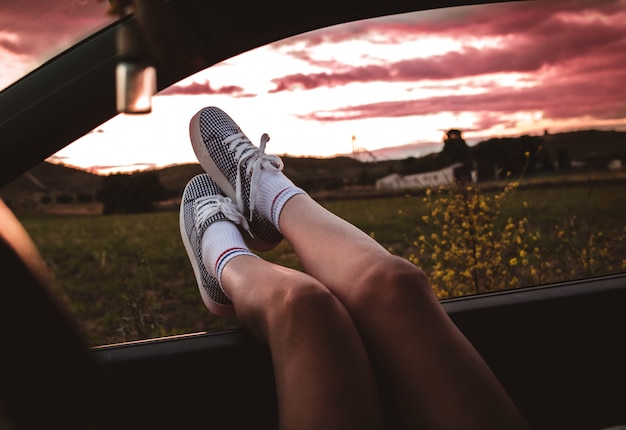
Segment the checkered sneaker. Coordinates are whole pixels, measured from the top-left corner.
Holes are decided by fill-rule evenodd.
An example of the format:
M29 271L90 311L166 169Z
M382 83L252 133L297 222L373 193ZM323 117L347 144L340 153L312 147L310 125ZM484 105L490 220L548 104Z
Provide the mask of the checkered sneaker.
M222 192L215 182L206 174L200 174L191 179L183 193L180 208L180 228L182 240L190 260L197 283L204 303L211 312L219 316L227 316L234 315L234 309L231 302L221 288L217 279L210 275L202 260L202 237L207 228L213 223L218 221L229 220L237 224L247 227L247 221L237 209L231 199L223 196Z
M259 215L254 206L256 192L259 186L259 180L261 169L280 172L283 167L282 159L274 155L268 155L264 153L266 143L269 139L268 135L264 134L261 139L260 148L253 145L233 120L224 112L220 109L215 107L207 107L198 112L190 121L190 133L193 149L202 167L215 181L228 197L237 202L238 209L249 221L251 235L265 243L274 246L280 242L283 237L273 224Z

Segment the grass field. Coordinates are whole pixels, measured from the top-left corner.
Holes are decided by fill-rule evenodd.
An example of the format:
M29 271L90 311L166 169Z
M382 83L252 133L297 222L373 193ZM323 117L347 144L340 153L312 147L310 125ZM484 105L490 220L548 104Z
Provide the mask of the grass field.
M200 331L209 331L238 326L237 319L214 318L205 308L199 296L191 268L179 235L178 211L133 215L88 215L18 214L54 275L53 288L76 319L91 345L96 345ZM541 232L542 259L570 259L569 263L577 268L576 254L563 255L564 239L572 246L608 250L598 253L592 274L578 270L574 276L599 275L614 271L621 271L626 257L623 215L626 211L626 184L616 184L601 187L589 185L562 188L520 189L503 206L504 215L526 216L531 227ZM406 257L416 252L416 242L421 235L429 235L432 227L424 224L423 217L428 214L421 195L411 196L321 202L331 211L353 223L393 252ZM298 260L287 243L283 243L263 258L291 267L299 268ZM561 280L544 278L546 282ZM595 238L591 245L588 238Z

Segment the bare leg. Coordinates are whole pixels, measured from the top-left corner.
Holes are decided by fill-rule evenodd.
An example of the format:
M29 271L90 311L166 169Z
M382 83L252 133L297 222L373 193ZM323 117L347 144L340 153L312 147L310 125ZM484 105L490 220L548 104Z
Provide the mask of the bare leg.
M350 312L372 361L386 404L391 406L389 413L395 424L405 428L461 429L513 429L526 427L517 409L481 357L448 317L440 305L422 271L403 259L391 255L375 241L355 227L329 212L306 195L298 195L288 201L280 216L280 230L291 244L307 272L331 290Z
M382 429L382 416L376 384L370 362L358 333L344 306L318 281L303 273L278 266L252 256L241 256L229 261L222 274L222 286L234 304L239 320L256 335L267 342L271 350L278 395L280 427L284 429Z

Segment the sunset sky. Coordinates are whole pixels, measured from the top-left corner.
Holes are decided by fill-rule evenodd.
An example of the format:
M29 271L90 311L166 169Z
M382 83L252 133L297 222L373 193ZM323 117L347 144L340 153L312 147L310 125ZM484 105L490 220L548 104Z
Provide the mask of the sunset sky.
M559 2L541 1L455 8L394 16L337 26L291 38L238 56L197 74L162 92L153 99L153 113L142 116L117 116L49 159L103 173L195 161L188 139L188 119L203 106L217 105L233 116L254 143L264 131L272 137L266 152L279 154L325 156L351 152L354 145L372 151L387 147L404 146L397 156L420 155L441 150L443 131L458 127L470 144L486 138L594 128L626 130L626 0L576 0ZM66 28L81 29L108 22L102 2L61 0L43 10L35 0L21 2L0 2L0 88L4 88L43 59L51 39L63 45ZM42 20L43 26L26 18L28 10Z

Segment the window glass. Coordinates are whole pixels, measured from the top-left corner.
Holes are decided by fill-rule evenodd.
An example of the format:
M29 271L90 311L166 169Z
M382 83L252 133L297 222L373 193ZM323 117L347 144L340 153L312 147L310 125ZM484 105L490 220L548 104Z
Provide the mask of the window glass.
M296 36L240 55L183 80L154 97L152 114L141 116L119 116L101 125L20 179L20 196L3 191L36 241L56 277L56 287L95 344L107 343L238 326L238 320L213 317L203 306L178 230L178 201L187 180L200 171L188 141L188 121L202 106L217 105L233 116L254 143L265 131L272 136L266 151L283 156L286 175L332 211L358 226L386 247L424 269L440 298L519 288L624 272L626 265L626 232L622 215L626 210L626 123L624 75L626 68L626 2L522 2L442 9L350 23ZM112 179L137 170L143 203L115 190ZM286 242L263 257L300 270L296 256ZM43 186L60 177L68 179L57 187Z
M0 91L79 41L112 23L115 17L107 13L107 6L104 1L92 0L57 0L53 2L42 0L0 1L0 66Z

